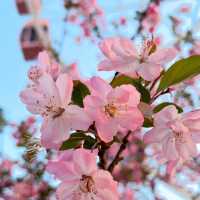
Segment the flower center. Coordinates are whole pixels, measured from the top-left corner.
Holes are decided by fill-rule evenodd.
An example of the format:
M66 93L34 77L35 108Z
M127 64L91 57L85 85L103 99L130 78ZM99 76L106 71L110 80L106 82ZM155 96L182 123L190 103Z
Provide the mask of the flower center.
M95 183L91 176L83 175L82 174L82 178L80 180L80 190L84 193L88 193L95 192Z
M144 42L141 53L139 57L139 62L140 64L145 62L147 60L148 56L149 56L156 51L156 45L153 39L153 38L150 40L148 40L144 41Z
M64 108L58 107L57 110L56 110L54 115L53 116L54 119L62 115L65 110Z
M105 112L108 116L113 117L116 115L117 111L117 107L112 103L111 104L107 104L105 107L104 106Z
M61 116L65 110L64 108L60 107L50 106L46 106L46 109L44 113L43 112L43 116L50 116L54 119Z
M182 132L173 132L174 134L175 141L181 143L185 143L186 141L185 140Z

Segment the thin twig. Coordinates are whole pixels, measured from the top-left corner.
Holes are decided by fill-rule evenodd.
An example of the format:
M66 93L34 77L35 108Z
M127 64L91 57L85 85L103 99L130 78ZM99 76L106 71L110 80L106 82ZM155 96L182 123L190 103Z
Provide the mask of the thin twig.
M99 159L99 163L98 164L101 169L106 169L107 164L106 153L110 146L108 145L105 144L107 143L101 142L100 148L98 153Z
M121 155L126 148L126 147L128 143L128 139L129 135L133 132L129 131L128 132L124 138L123 137L122 144L120 146L118 151L116 155L115 156L115 157L111 163L108 168L108 172L109 170L112 174L112 170L113 171L115 166L123 159L121 156Z

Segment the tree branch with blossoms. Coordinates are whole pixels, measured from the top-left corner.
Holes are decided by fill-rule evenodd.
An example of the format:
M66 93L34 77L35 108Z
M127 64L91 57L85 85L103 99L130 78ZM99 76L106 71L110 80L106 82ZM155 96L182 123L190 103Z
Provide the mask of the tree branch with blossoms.
M122 160L124 159L121 157L121 155L126 148L126 146L128 142L128 139L129 135L133 132L129 131L128 132L124 138L123 139L118 151L113 160L110 164L108 168L108 172L109 170L112 174L112 170L113 171L115 166Z
M93 173L99 173L96 164L94 164L95 157L99 155L99 167L105 171L108 170L111 174L123 158L122 154L126 149L129 141L128 139L132 133L144 125L144 119L151 110L151 104L160 96L169 92L169 87L196 73L197 68L184 71L178 74L179 68L199 61L199 56L193 56L179 61L172 65L167 71L163 71L162 66L165 62L172 60L176 56L176 52L173 48L157 50L154 41L145 41L141 54L137 54L131 41L125 38L107 38L99 45L106 58L99 64L98 68L105 71L116 70L119 74L112 80L111 85L100 77L93 77L75 84L67 73L62 73L58 64L52 62L45 52L40 53L39 57L46 65L46 69L39 66L32 68L29 72L29 77L32 82L32 86L25 89L20 95L22 100L30 111L39 114L43 117L42 134L41 142L44 147L48 149L55 149L66 150L70 148L74 148L75 152L79 151L80 155L75 153L74 162L74 166L82 169L75 172L82 176L81 177L78 190L74 191L73 195L90 195L92 199L98 197L98 189L95 182L99 181ZM178 163L194 154L196 150L191 144L195 141L187 135L189 129L193 130L188 123L190 120L198 118L198 110L184 115L178 114L177 107L172 104L164 104L157 109L155 107L153 116L154 122L149 126L153 126L152 130L145 134L144 140L147 144L159 141L163 138L169 138L163 141L163 153L169 163L172 161ZM115 138L119 136L123 137L116 153L107 168L109 150L115 142ZM91 151L85 149L87 143L93 142L89 146L98 147L97 152L90 155ZM88 166L95 171L86 172L82 163L87 161L87 157L93 160L88 160ZM59 172L54 171L60 165L51 163L49 168L55 175ZM133 68L123 66L125 61L124 57L129 57L128 64ZM144 96L151 92L156 86L156 92L148 98ZM176 160L171 160L171 150L175 151ZM188 146L188 152L186 155L181 148L185 148L185 142ZM148 90L148 85L142 84L144 81L153 82ZM63 191L60 195L61 199L66 195ZM145 101L148 106L141 102L141 98ZM76 131L70 136L70 130ZM70 173L69 169L65 169L65 173ZM110 174L107 181L112 181ZM181 120L176 122L178 115ZM90 131L93 136L88 135ZM82 153L83 157L78 158ZM167 144L171 146L167 149ZM58 191L62 189L62 184ZM80 159L78 164L76 160Z

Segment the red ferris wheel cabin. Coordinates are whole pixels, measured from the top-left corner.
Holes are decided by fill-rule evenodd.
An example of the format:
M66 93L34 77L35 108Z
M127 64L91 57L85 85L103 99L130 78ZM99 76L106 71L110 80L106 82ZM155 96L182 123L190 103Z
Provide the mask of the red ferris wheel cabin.
M29 14L30 12L29 7L30 5L34 12L35 11L39 11L41 7L41 0L16 0L16 3L17 9L19 13L19 14L23 15L25 14Z
M40 28L41 31L43 31L43 36L44 34L45 38L49 38L49 25L47 20L39 20L35 21L35 20L27 23L23 28L21 33L20 40L21 46L25 60L33 60L37 58L39 52L44 50L45 48L45 47L39 36L37 31L36 26Z

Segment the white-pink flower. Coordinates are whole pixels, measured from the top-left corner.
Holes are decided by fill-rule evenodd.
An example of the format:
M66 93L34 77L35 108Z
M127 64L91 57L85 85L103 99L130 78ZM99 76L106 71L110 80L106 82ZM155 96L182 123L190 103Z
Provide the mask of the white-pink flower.
M151 3L148 8L146 14L145 18L143 19L141 23L142 23L142 27L146 30L152 33L153 32L155 31L157 27L160 22L160 17L159 6L154 3Z
M49 74L45 74L38 79L38 84L28 88L22 91L20 95L22 102L26 104L28 110L34 114L40 114L43 118L43 122L41 130L42 134L42 144L47 148L58 148L61 142L68 138L70 130L87 130L90 124L90 120L83 110L83 109L75 105L69 105L71 98L73 87L73 83L70 77L66 74L60 74L55 83L53 79Z
M169 161L183 161L188 160L197 155L197 151L196 144L200 142L200 110L198 110L184 114L178 114L177 109L173 106L168 106L158 113L154 114L154 128L145 134L144 139L145 143L158 143L162 145L162 149L161 154Z
M101 14L103 11L102 10L97 3L97 1L95 0L80 0L79 5L80 3L80 8L82 12L84 15L89 17L90 15L95 14Z
M31 67L28 73L28 78L34 82L38 82L37 81L44 73L46 73L50 74L53 78L55 81L57 77L58 77L61 72L61 66L54 60L50 58L49 54L45 51L39 53L38 58L38 65L36 66Z
M86 83L89 88L91 92L91 95L86 96L84 100L84 106L86 111L93 121L95 121L95 125L97 129L98 134L103 141L107 142L111 141L116 134L122 128L133 131L137 129L142 126L143 122L143 116L137 107L140 101L140 95L138 91L131 85L123 85L119 87L113 88L107 82L102 79L97 77L93 77Z
M61 180L61 183L57 190L57 196L59 200L119 200L119 196L117 190L117 182L114 181L112 176L108 171L97 169L97 156L96 152L92 152L88 150L82 149L78 149L73 152L73 158L71 162L63 160L49 161L47 167L47 171L54 174L57 178Z
M140 76L147 81L151 81L158 77L163 69L163 65L175 58L176 54L176 50L173 48L160 49L156 50L155 45L153 41L146 41L141 51L142 52L137 51L132 42L132 41L126 38L119 37L110 38L106 39L100 44L100 48L103 53L107 58L99 64L98 69L102 71L112 71L114 70L123 74L134 77Z

